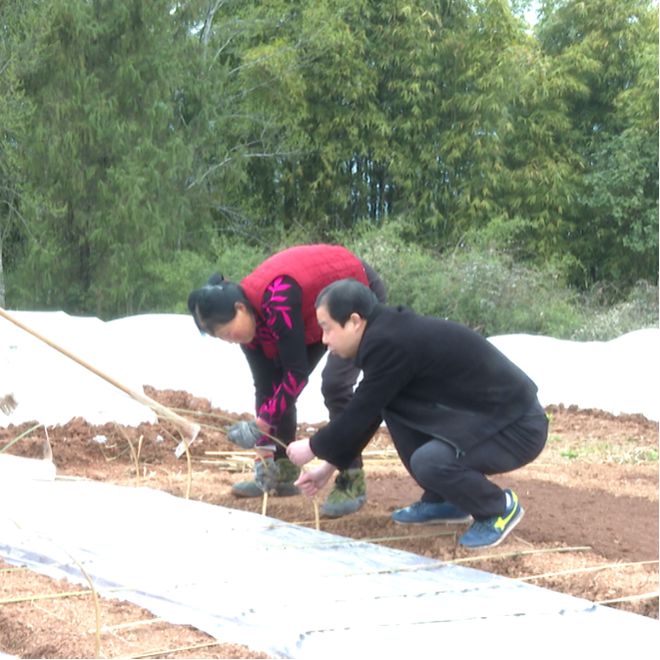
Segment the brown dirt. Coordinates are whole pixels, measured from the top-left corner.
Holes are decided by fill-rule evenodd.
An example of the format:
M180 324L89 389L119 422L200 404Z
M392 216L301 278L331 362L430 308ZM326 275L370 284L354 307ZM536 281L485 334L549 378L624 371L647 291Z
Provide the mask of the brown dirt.
M339 520L321 520L321 529L349 537L366 539L441 560L454 561L502 575L527 579L534 584L599 602L647 616L658 619L658 424L639 416L614 416L600 411L550 407L550 436L547 448L532 465L493 480L517 491L528 514L503 545L477 555L456 546L456 531L439 526L410 529L393 524L388 516L394 509L417 499L421 491L398 462L387 433L380 431L365 453L369 500L359 513ZM251 474L252 459L249 452L236 453L225 438L224 429L236 416L211 408L209 402L182 392L147 390L148 395L190 417L196 416L204 425L201 441L191 447L192 469L189 475L186 460L174 458L173 449L180 437L169 424L144 424L136 428L111 424L95 427L78 418L63 426L47 428L58 473L129 485L148 486L216 504L260 512L262 500L236 500L229 492L231 484ZM54 596L81 588L0 562L0 650L20 657L43 658L82 658L95 656L96 620L90 594ZM154 618L149 612L130 603L101 599L100 657L243 658L268 657L241 646L218 641L191 627L169 625ZM313 526L313 507L303 496L269 499L269 516ZM33 457L42 455L44 427L10 447L9 452ZM0 448L32 425L0 429ZM92 440L101 434L108 439L104 445ZM301 427L300 436L309 434L310 428Z

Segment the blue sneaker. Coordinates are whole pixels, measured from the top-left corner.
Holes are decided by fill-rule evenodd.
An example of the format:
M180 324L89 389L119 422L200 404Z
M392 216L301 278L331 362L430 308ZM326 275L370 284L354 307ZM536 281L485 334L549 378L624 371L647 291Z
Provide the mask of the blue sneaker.
M459 544L468 548L479 548L492 547L496 546L503 541L506 537L521 520L524 514L524 510L520 504L517 495L512 491L507 489L505 492L511 497L511 504L502 516L494 516L484 520L476 520L464 534L459 539Z
M401 524L425 524L448 523L462 523L471 521L471 516L448 502L435 503L431 502L418 501L408 506L394 511L391 516L392 520L396 523Z

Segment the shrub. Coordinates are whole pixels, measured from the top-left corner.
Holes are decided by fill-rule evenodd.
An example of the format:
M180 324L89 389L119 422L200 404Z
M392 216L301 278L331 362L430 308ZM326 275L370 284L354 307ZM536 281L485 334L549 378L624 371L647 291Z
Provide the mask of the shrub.
M440 254L403 240L404 230L401 224L393 222L376 229L363 226L358 233L346 238L345 244L372 265L386 282L389 303L407 305L421 313L447 318L463 323L487 335L523 332L565 337L582 321L573 293L564 283L560 274L549 269L545 272L513 263L507 255L483 248L465 249Z
M268 255L262 249L245 245L236 241L217 239L208 252L218 256L213 258L186 251L175 252L169 260L151 269L152 283L147 307L160 312L187 313L187 299L191 290L204 285L212 273L220 272L228 279L237 281L246 275Z
M604 341L612 339L637 329L653 327L658 327L658 286L639 280L623 301L613 304L608 304L606 298L603 302L602 288L594 290L583 297L584 318L582 323L571 333L570 338L576 340L597 340Z

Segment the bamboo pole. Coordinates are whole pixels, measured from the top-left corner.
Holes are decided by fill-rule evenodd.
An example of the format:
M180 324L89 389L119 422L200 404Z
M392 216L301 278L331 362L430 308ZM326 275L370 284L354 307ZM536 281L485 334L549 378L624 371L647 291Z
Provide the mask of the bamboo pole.
M596 604L600 605L604 605L617 603L630 602L642 600L655 599L659 597L659 592L657 591L655 592L648 592L643 594L633 595L618 598L596 601Z
M166 619L160 618L151 618L142 620L132 621L111 625L105 625L101 627L101 633L111 633L122 630L127 630L159 623L168 623ZM87 631L87 635L95 632L95 629L91 629Z
M568 575L574 575L584 573L597 572L605 570L617 570L621 568L634 567L651 564L658 564L658 560L648 560L636 562L617 562L599 565L576 568L531 575L518 577L516 579L522 581L527 581L539 579L543 579Z
M222 643L218 641L211 642L207 642L171 648L160 649L130 656L129 657L134 660L144 658L153 657L155 656L164 657L175 653L217 646Z
M13 597L0 598L0 604L8 604L47 600L54 600L80 596L86 596L93 593L93 589L85 589L79 590L54 593L35 594ZM126 591L126 587L113 587L109 588L104 588L103 593L119 592Z
M151 409L159 417L175 424L183 434L189 437L183 441L187 447L194 442L200 432L200 426L181 416L169 408L140 392L133 390L92 365L16 319L0 307L0 316L2 317L77 363L122 391L135 400Z
M409 566L394 567L390 569L377 570L364 572L359 574L351 573L343 575L342 577L351 577L359 575L368 575L391 574L429 570L437 568L441 568L449 564L460 564L488 560L495 560L505 558L510 558L519 556L580 551L587 551L593 549L589 546L573 546L575 547L546 548L537 550L508 552L489 555L481 555L440 561Z
M80 562L77 561L74 557L70 555L71 558L78 567L85 579L89 585L92 595L95 614L95 658L101 658L101 653L100 649L101 643L101 632L100 634L101 622L100 607L98 594L92 579Z
M467 557L451 559L445 563L458 564L475 562L483 560L489 560L518 557L521 556L571 552L586 551L592 550L591 546L574 546L570 547L544 548L529 550L522 550L489 554L474 555Z
M31 433L38 428L42 424L38 423L26 430L13 439L6 445L4 447L0 447L0 453L2 453L9 449L13 445L24 437L28 436Z

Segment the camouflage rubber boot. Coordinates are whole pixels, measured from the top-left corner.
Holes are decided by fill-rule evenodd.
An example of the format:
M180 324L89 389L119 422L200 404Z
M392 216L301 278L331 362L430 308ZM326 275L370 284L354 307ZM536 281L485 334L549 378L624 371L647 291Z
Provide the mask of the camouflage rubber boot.
M335 484L333 489L328 496L321 508L322 515L329 518L337 518L357 512L363 506L366 501L366 488L365 477L363 469L356 468L341 471L335 480Z
M300 491L294 484L300 473L300 469L285 457L274 461L278 471L277 479L273 494L275 496L283 497L297 495ZM235 496L245 498L251 498L262 497L264 492L257 479L255 479L239 482L233 485L230 492ZM259 465L257 461L255 464L255 477Z
M293 484L300 477L301 469L293 463L287 458L276 459L276 464L278 468L278 474L275 495L282 497L291 496L300 494L299 488Z

